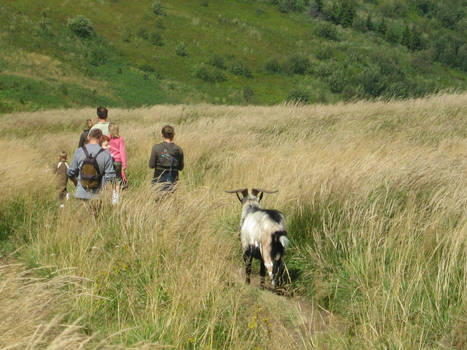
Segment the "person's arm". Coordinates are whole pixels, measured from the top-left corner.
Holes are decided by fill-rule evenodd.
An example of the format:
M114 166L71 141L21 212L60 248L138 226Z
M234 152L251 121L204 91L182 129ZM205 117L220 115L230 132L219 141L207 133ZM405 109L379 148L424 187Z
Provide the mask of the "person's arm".
M67 174L69 178L73 179L77 177L79 173L79 156L82 151L80 148L77 150L76 150L73 156L72 161L67 170L66 169L66 174Z
M119 148L122 164L122 170L125 170L127 167L127 161L126 152L125 143L122 137L120 141L120 150Z
M104 159L104 177L105 183L110 182L111 182L115 179L116 175L114 167L112 158L109 152L102 152L104 153L101 153L106 155Z
M155 149L155 147L152 148L150 159L149 162L149 168L154 169L156 167L157 157L157 153Z
M182 149L180 147L180 158L179 167L179 171L182 171L184 167L184 154Z

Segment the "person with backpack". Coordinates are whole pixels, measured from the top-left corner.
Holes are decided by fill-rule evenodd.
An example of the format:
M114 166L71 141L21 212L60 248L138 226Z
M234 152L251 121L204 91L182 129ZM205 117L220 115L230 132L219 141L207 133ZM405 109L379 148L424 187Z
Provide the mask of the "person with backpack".
M87 142L87 136L89 132L93 125L93 123L91 119L87 119L86 122L87 129L84 129L80 137L79 143L78 147L83 147Z
M101 147L99 143L102 137L102 132L99 128L89 131L88 138L88 143L82 147L78 148L73 155L72 161L66 172L70 178L78 178L78 181L75 194L76 199L89 200L95 197L107 182L113 182L115 178L115 172L111 155Z
M163 191L173 191L175 185L178 180L179 171L182 171L184 167L184 156L182 148L175 144L173 141L175 135L174 128L169 125L165 125L161 131L163 142L160 143L153 146L149 162L149 168L155 169L152 184L162 184L160 189Z
M96 129L97 129L101 130L103 135L109 135L109 126L110 122L107 121L108 113L108 109L100 105L97 109L98 122L91 127L90 131Z

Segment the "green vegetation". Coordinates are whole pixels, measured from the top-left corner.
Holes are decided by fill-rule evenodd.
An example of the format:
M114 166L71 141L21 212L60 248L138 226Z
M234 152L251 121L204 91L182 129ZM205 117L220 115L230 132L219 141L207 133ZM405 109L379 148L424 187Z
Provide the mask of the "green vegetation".
M64 6L59 0L37 1L17 0L0 4L0 112L56 107L85 106L101 103L112 106L132 107L162 103L191 103L240 104L245 103L270 104L282 102L299 89L309 96L308 102L332 102L344 99L381 97L390 98L421 96L446 89L462 90L466 88L467 51L465 17L465 8L460 0L440 2L428 0L406 1L327 0L213 1L163 1L135 0L130 3L121 1L82 1ZM244 97L245 85L253 92L254 99Z
M467 343L466 330L467 294L466 216L467 192L465 181L467 93L415 100L304 106L294 104L269 107L195 106L160 106L132 110L113 108L112 120L117 122L126 141L129 160L128 175L130 184L117 208L110 205L111 193L103 193L100 211L73 199L60 209L50 168L61 149L73 153L84 121L92 109L71 110L65 119L62 110L14 114L0 124L0 264L0 320L0 348L20 348L61 350L67 348L95 349L101 340L108 347L141 349L171 347L178 349L437 349L464 350ZM257 278L246 287L238 231L241 209L235 197L222 192L227 189L259 186L280 191L263 199L264 206L285 212L291 244L285 256L292 283L290 297L279 296L268 290L260 290ZM151 172L147 167L152 133L166 123L176 125L176 142L186 150L186 165L176 192L162 201L150 186ZM257 98L245 85L242 90L245 104ZM294 101L312 97L299 90L290 95ZM9 279L7 271L14 267L19 270ZM258 263L254 264L253 276L257 277Z

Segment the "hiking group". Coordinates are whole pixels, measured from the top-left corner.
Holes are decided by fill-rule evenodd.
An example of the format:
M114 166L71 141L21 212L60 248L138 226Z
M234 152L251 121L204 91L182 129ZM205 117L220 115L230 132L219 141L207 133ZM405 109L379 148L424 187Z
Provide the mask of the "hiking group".
M66 152L62 151L59 156L59 162L55 168L55 173L57 177L57 183L58 197L61 202L60 207L64 208L64 201L69 199L67 188L67 184L69 180L76 185L75 198L85 201L95 198L103 188L108 188L112 190L112 204L116 205L119 201L121 190L127 187L128 182L125 172L127 168L127 159L124 139L120 135L120 131L117 124L107 121L109 111L104 107L97 107L97 113L98 121L94 124L90 118L86 122L87 129L83 130L79 141L78 148L74 153L71 163L68 165ZM179 171L184 169L184 157L182 148L173 142L175 134L174 127L167 125L161 129L162 142L153 146L149 161L149 168L154 169L152 184L157 185L158 190L167 193L173 192L179 176Z

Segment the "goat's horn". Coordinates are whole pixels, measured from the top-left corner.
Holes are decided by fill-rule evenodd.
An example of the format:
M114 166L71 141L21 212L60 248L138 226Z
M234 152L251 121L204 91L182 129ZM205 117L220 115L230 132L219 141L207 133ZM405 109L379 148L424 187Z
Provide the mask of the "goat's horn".
M242 189L231 190L227 190L224 192L229 193L235 193L242 192L248 189L244 188Z
M278 192L278 190L272 190L274 191L269 190L259 189L252 189L252 192L256 191L257 193L261 192L270 194Z

